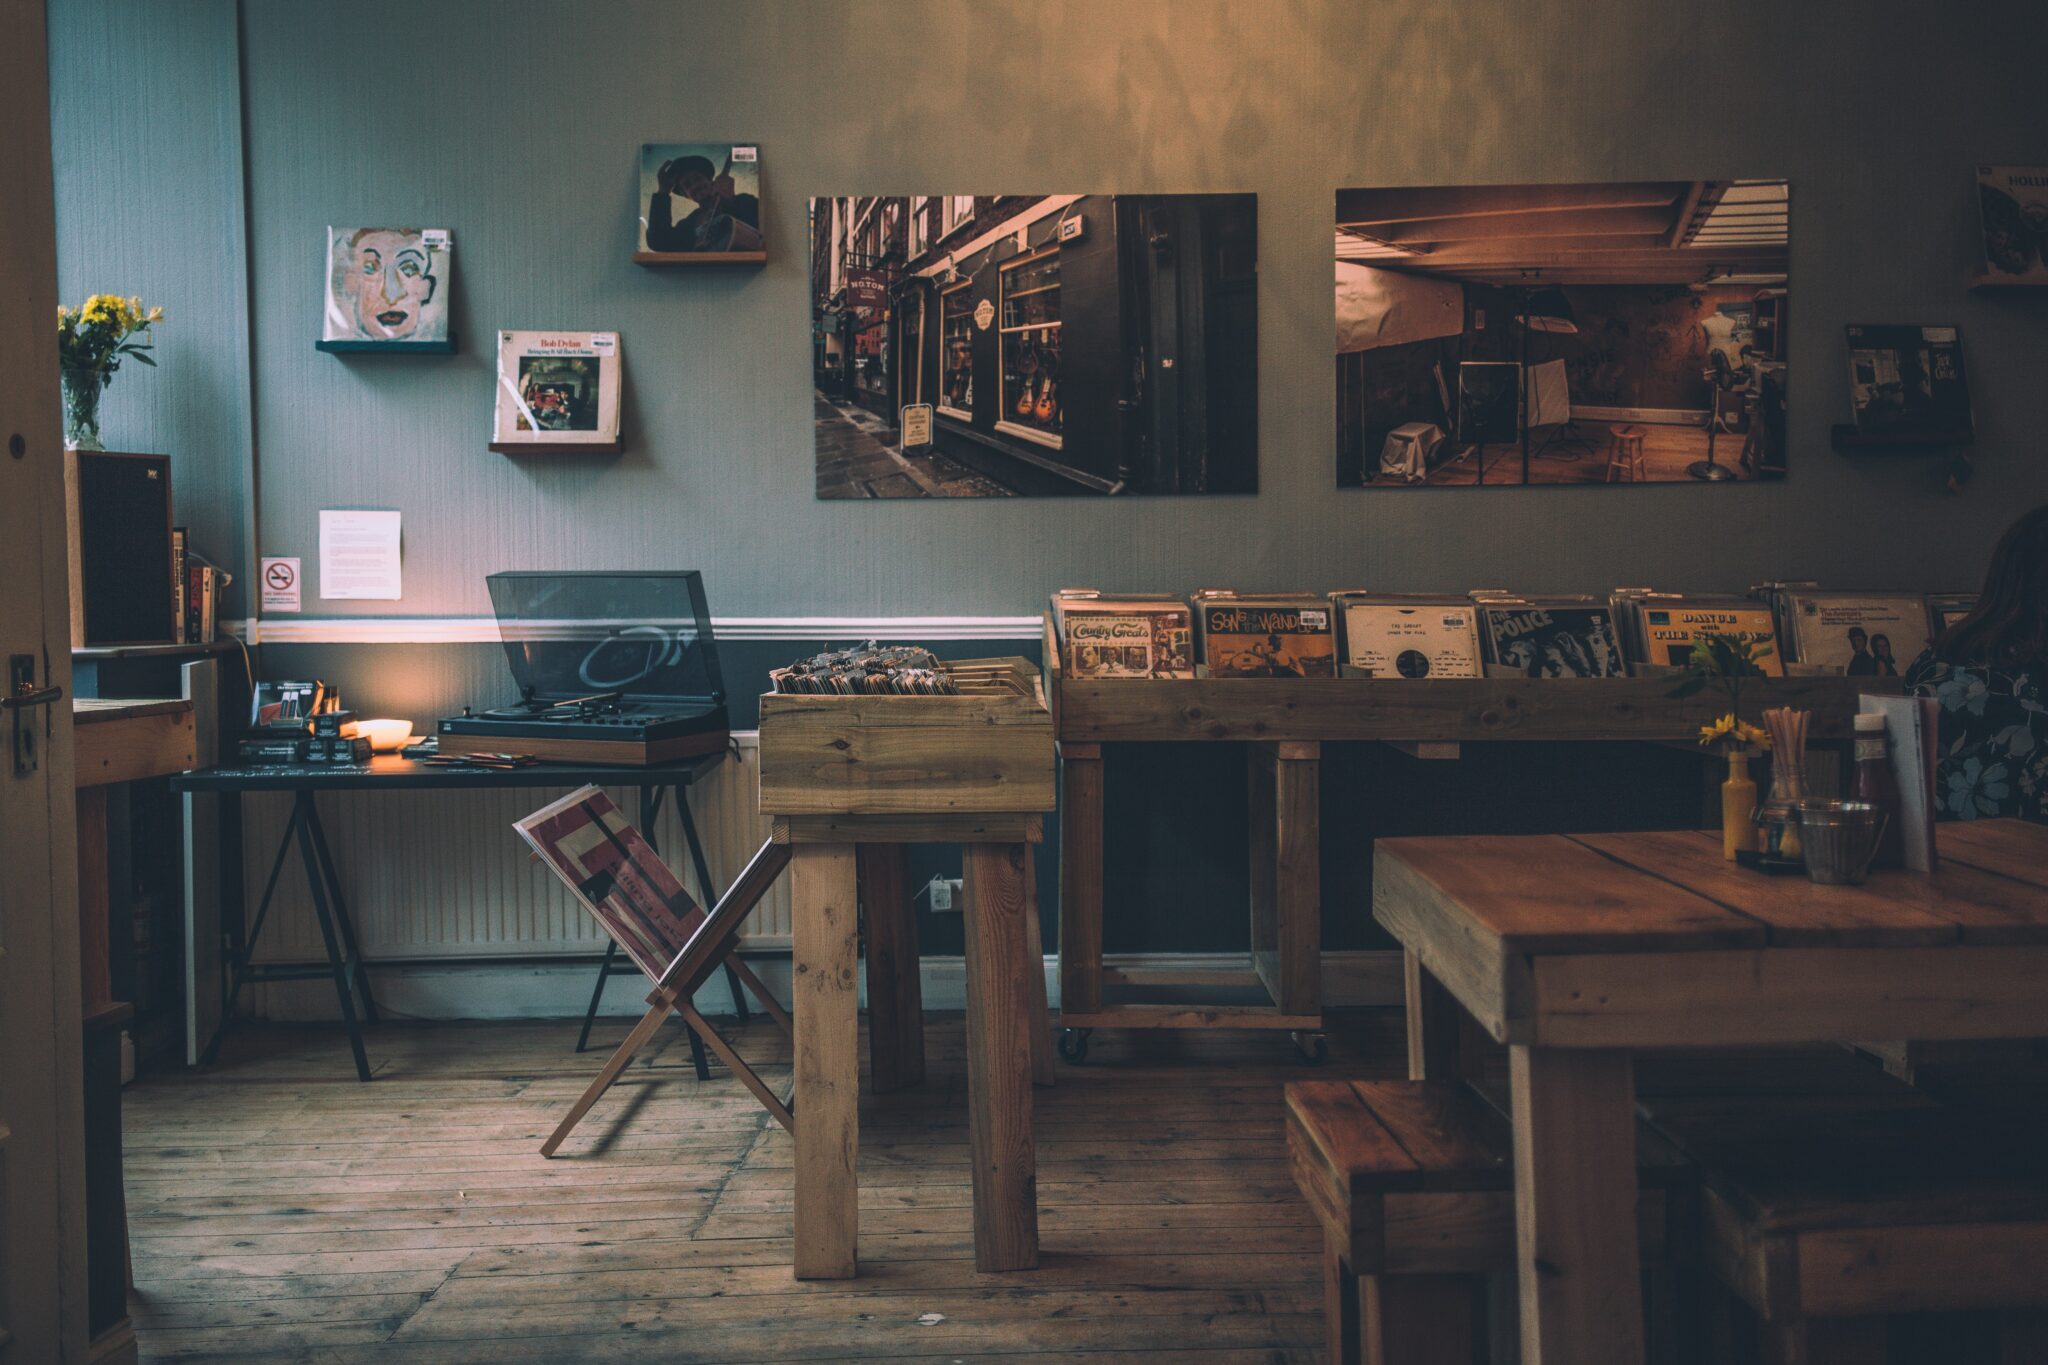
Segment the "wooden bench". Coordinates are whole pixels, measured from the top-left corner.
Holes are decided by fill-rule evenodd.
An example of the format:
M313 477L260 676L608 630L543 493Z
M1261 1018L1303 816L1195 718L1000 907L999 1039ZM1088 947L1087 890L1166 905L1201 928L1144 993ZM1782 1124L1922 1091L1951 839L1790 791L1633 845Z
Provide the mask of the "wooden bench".
M1757 1315L1758 1357L1768 1365L1882 1365L1890 1359L1891 1314L2000 1311L2004 1362L2048 1360L2048 1214L2048 1160L2043 1160L2039 1117L1935 1107L1887 1107L1871 1110L1665 1114L1654 1122L1700 1166L1705 1259L1715 1276Z
M1325 1231L1325 1314L1332 1362L1390 1362L1395 1365L1469 1365L1483 1346L1487 1320L1485 1276L1511 1274L1515 1264L1514 1174L1509 1123L1500 1111L1463 1083L1444 1081L1314 1081L1286 1086L1288 1151L1293 1176ZM1691 1186L1683 1160L1653 1135L1645 1135L1639 1214L1645 1256L1662 1255L1675 1192Z

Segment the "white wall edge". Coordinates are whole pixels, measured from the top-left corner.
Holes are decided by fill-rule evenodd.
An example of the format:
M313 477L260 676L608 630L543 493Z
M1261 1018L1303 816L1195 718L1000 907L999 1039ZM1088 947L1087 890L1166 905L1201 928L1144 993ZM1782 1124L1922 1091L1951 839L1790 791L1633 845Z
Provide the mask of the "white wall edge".
M722 640L854 640L870 638L919 642L935 640L1038 640L1042 634L1041 617L1025 616L779 617L713 617L713 629ZM500 638L494 617L413 618L355 617L275 617L224 622L222 628L250 643L339 644L498 643Z
M467 1020L564 1019L565 1037L573 1041L573 1023L586 1009L597 959L575 962L371 963L369 976L380 1011L394 1020ZM1403 1001L1402 961L1398 950L1329 951L1322 955L1325 1004L1332 1007L1397 1006ZM330 981L310 980L267 984L251 988L249 1002L258 1017L289 1022L337 1022L337 1001ZM924 1005L933 1011L965 1009L965 962L958 956L931 956L920 963ZM1105 960L1111 966L1214 970L1243 968L1243 955L1162 953L1111 956ZM610 1020L637 1017L644 1009L645 986L622 975L608 984L602 1015ZM749 965L780 1000L789 1000L790 962L785 956L750 958ZM729 1015L733 1010L721 975L716 975L696 997L697 1008L708 1015ZM1059 1009L1058 958L1049 955L1042 960L1052 1009Z

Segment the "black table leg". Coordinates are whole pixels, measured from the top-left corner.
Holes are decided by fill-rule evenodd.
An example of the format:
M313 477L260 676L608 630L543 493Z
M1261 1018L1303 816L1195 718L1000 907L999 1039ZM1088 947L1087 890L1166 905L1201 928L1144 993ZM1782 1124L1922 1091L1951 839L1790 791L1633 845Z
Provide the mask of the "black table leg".
M317 812L317 805L308 793L308 823L350 971L352 981L361 994L364 1020L371 1023L380 1022L370 987L366 966L359 949L351 918L344 902L337 872Z
M240 903L236 906L237 942L230 959L230 979L219 1022L211 1039L199 1059L200 1065L211 1065L216 1059L243 986L250 977L254 946L272 903L275 891L286 857L293 845L300 821L300 808L296 799L282 837L253 920L248 922L246 930L241 929Z
M372 1077L354 1004L354 986L348 964L339 945L333 911L329 905L327 881L322 874L317 838L317 818L311 791L301 791L296 798L299 803L298 840L316 914L322 934L343 1020L347 1029L359 1079L367 1083Z
M706 911L717 904L721 894L712 881L698 831L694 821L686 790L678 788L676 793L680 821L688 845L700 891L705 900ZM749 1022L750 1012L737 975L728 962L723 971L738 1022L742 1024Z
M618 949L615 941L607 937L606 948L576 1045L575 1051L582 1052L586 1049L595 1018L600 1007L607 979L611 975Z

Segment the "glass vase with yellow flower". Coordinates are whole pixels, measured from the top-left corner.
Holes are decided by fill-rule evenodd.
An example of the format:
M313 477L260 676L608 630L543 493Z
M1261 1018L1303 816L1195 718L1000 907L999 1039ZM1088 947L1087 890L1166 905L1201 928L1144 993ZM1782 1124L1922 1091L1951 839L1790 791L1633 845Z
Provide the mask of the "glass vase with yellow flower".
M150 328L164 318L161 307L146 308L139 297L124 298L109 294L95 294L75 309L61 305L58 310L60 368L65 410L65 442L68 449L100 450L100 404L102 395L125 358L155 368Z
M1675 699L1690 697L1713 685L1727 697L1728 711L1699 731L1700 746L1726 757L1728 771L1721 787L1723 856L1734 861L1738 852L1757 849L1757 786L1748 769L1751 755L1771 748L1771 737L1760 727L1741 721L1741 695L1746 679L1765 676L1757 661L1771 652L1770 644L1712 632L1697 640L1676 686L1667 695Z

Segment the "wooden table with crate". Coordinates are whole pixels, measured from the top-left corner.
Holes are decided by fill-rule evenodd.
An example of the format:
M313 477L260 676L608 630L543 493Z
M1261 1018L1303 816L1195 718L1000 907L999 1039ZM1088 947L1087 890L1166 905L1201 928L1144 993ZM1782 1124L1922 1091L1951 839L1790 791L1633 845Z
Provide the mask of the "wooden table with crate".
M897 850L911 843L952 843L964 846L963 909L967 987L969 1137L976 1269L986 1272L1034 1268L1038 1254L1032 1085L1051 1081L1051 1044L1030 846L1043 840L1043 816L1055 803L1053 725L1037 669L1022 658L947 663L960 695L765 694L760 701L760 802L772 820L774 841L789 846L792 899L795 1145L795 1271L798 1278L847 1278L856 1274L858 1114L857 1009L860 892L869 892L871 1001L897 996L888 1015L870 1020L878 1089L922 1074L916 1008L915 948L897 940L907 908ZM896 974L895 991L872 989L878 959Z
M2006 820L1941 825L1937 873L1877 870L1863 886L1827 886L1751 873L1726 860L1712 832L1381 839L1375 848L1373 917L1402 943L1409 963L1410 1067L1417 1080L1470 1074L1459 1044L1470 1027L1509 1047L1524 1362L1641 1361L1644 1348L1638 1282L1633 1054L1638 1050L1841 1042L1899 1036L1940 1041L2048 1036L2048 827ZM1836 1285L1883 1277L1851 1244L1814 1239L1802 1253L1801 1275Z
M1687 745L1724 709L1716 692L1674 700L1669 676L1571 679L1186 678L1182 679L1074 678L1064 669L1052 618L1043 621L1044 670L1058 744L1060 777L1060 965L1062 1050L1072 1061L1085 1058L1087 1031L1097 1028L1255 1028L1291 1030L1306 1053L1321 1055L1320 759L1325 742L1384 742L1420 758L1455 758L1466 741L1640 741ZM1250 955L1240 972L1113 969L1103 962L1105 747L1120 743L1232 743L1246 747L1250 801ZM1896 690L1882 680L1836 677L1752 678L1747 694L1756 707L1789 706L1812 711L1814 740L1847 739L1859 691ZM1114 1000L1128 986L1186 990L1181 1002ZM1216 988L1263 990L1263 1003L1221 1003L1199 999Z

